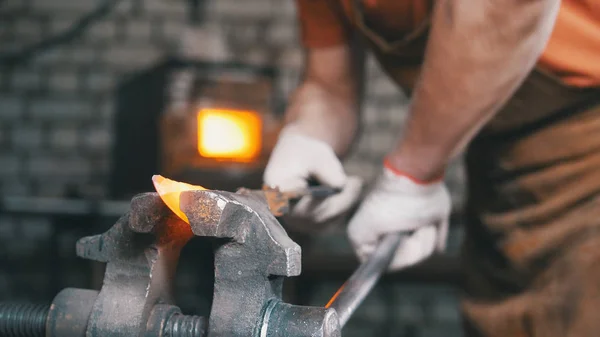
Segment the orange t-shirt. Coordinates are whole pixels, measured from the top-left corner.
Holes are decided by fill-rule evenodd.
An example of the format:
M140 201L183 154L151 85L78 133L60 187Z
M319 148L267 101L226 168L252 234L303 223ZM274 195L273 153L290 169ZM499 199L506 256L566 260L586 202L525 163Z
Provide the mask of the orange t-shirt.
M600 86L600 0L562 0L560 10L551 39L539 60L539 66L560 77L565 83L579 87ZM345 42L354 22L350 0L296 0L300 22L302 42L308 48L326 47ZM369 20L369 26L379 34L389 40L400 39L414 30L430 16L433 0L361 0L364 16Z

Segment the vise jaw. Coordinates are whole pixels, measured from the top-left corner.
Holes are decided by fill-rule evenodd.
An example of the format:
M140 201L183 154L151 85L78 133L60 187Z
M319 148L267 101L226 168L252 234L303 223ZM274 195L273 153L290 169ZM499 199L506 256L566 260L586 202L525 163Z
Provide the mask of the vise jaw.
M130 211L119 219L115 225L103 234L84 238L77 243L77 253L80 257L107 263L102 289L91 296L87 292L85 311L76 316L88 322L78 322L80 329L68 336L104 337L129 336L148 337L152 336L265 337L341 336L337 313L333 309L292 305L282 301L282 288L285 278L299 275L301 271L301 249L288 235L271 212L265 200L258 195L241 191L237 193L203 190L181 192L180 209L188 218L189 224L174 215L164 204L156 193L139 194L132 199ZM195 236L217 238L214 253L214 286L213 299L209 317L184 316L175 305L172 294L172 285L181 249ZM55 306L48 317L59 317L58 326L65 327L64 315L56 311L69 310L68 306ZM69 290L75 295L82 292L77 289L66 289L61 296L69 298ZM65 336L55 329L53 336Z

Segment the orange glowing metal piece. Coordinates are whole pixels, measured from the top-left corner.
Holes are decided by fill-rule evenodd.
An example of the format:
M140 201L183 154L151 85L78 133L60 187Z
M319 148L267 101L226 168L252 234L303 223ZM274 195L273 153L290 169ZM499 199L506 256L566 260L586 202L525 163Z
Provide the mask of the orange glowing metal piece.
M343 286L339 288L333 296L326 305L325 308L330 308L333 304L334 302L338 297L342 291L345 287L345 283Z
M258 113L250 111L229 110L217 109L203 109L197 113L198 133L198 151L200 155L207 158L226 159L241 161L250 161L256 158L260 154L262 143L262 121Z
M181 192L197 190L205 190L204 187L171 180L160 175L154 175L152 179L155 189L165 204L177 215L189 225L189 221L186 215L180 210L180 196Z

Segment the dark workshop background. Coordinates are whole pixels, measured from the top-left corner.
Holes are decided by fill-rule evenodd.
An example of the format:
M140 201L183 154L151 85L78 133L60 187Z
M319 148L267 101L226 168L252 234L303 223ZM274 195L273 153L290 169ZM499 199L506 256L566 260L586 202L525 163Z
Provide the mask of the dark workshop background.
M85 30L40 50L32 51L30 59L18 65L0 68L0 187L2 196L15 196L99 199L108 197L107 180L112 165L110 152L113 144L113 119L115 112L115 86L130 74L152 67L168 55L177 54L203 61L234 61L256 65L276 66L278 70L277 87L287 96L296 85L302 60L293 0L209 0L200 7L201 24L189 26L188 2L178 0L123 0L101 12ZM0 214L0 267L0 300L15 299L46 302L62 287L86 284L95 270L82 265L75 256L74 241L98 219L84 218L76 222L27 214ZM418 283L390 283L379 288L370 296L346 330L345 336L380 336L443 337L461 336L456 291L450 286ZM349 172L371 180L378 171L382 156L391 145L405 117L405 99L381 71L373 59L369 57L367 93L364 114L364 135L345 165ZM91 0L2 0L0 4L0 55L5 56L65 31L104 2ZM342 231L320 235L322 253L337 255L352 255ZM309 302L321 306L340 284L338 280L316 280L316 288ZM461 207L464 176L458 162L447 176L458 211ZM195 288L194 274L181 273L178 280L179 292ZM460 240L460 227L452 227L449 254L456 254ZM195 302L194 296L185 296L186 301ZM69 229L56 229L63 224Z

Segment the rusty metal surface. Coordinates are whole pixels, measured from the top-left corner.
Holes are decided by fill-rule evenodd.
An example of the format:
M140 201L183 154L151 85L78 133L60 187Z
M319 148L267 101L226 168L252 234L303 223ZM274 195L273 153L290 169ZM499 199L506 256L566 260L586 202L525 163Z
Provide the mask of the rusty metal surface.
M289 206L290 198L295 196L289 193L285 193L281 192L278 188L272 188L267 186L263 186L261 190L250 189L246 188L241 188L237 190L237 193L243 195L252 195L258 198L263 200L267 205L269 210L274 216L279 217L289 212Z
M292 241L260 197L252 194L236 194L224 192L202 191L190 191L181 194L180 208L187 215L194 235L209 236L227 240L214 251L215 275L213 303L209 320L209 336L247 336L256 334L265 308L268 301L281 299L284 277L297 276L301 271L301 248Z

